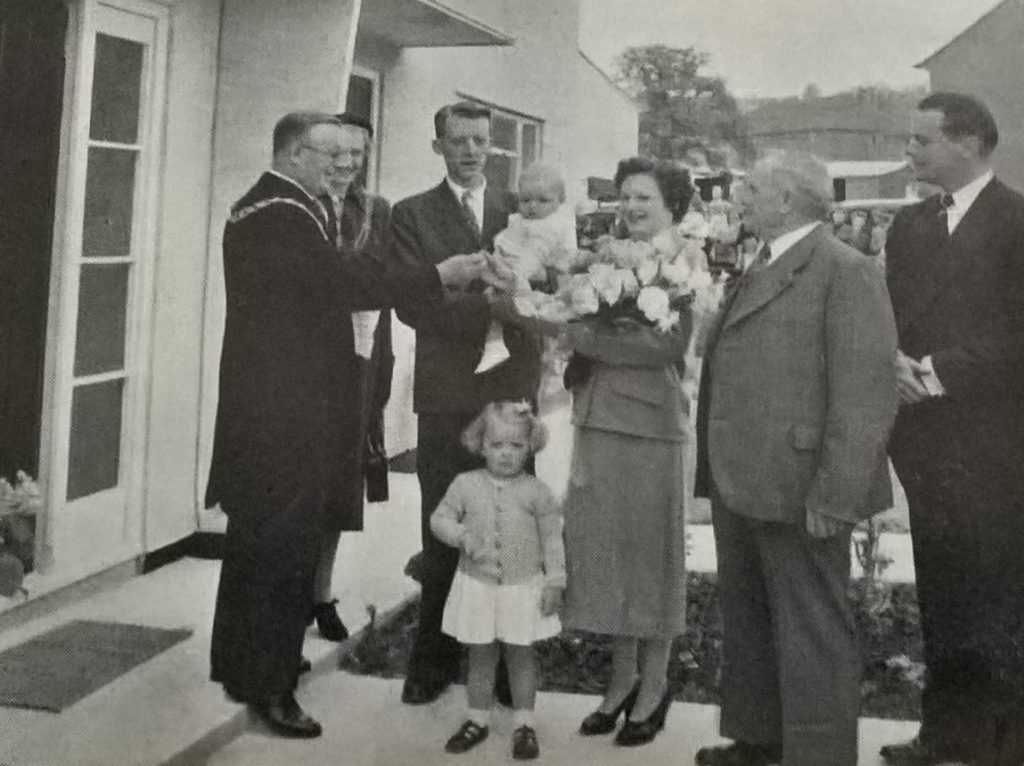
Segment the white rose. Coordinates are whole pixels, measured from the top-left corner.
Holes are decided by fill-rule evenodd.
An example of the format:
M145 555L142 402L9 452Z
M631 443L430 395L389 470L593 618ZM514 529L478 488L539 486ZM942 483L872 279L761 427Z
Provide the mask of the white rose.
M689 212L684 217L682 221L677 227L682 235L703 239L707 236L708 228L707 222L703 215L697 212Z
M629 297L636 296L641 288L636 275L632 269L619 269L614 273L621 286L621 291L624 296Z
M660 232L651 239L651 244L659 253L670 257L677 249L677 244L671 228Z
M636 268L636 275L641 285L647 285L654 281L658 275L659 267L659 263L651 258L640 263Z
M685 285L692 275L692 270L684 257L678 257L670 262L664 262L661 266L661 276L666 280L674 285L679 286Z
M667 332L674 328L679 321L680 315L678 311L671 311L657 321L657 328L663 332Z
M616 276L616 268L611 264L594 264L589 268L590 281L602 301L609 305L614 305L622 295L622 283L620 278Z
M537 308L532 300L525 295L517 295L513 300L513 304L517 313L523 317L535 317L537 314Z
M660 287L647 286L641 289L637 299L637 306L647 319L660 325L670 316L670 299L668 293Z
M582 316L595 313L599 310L599 301L598 294L594 287L588 283L577 283L570 288L569 298L572 311L578 316Z

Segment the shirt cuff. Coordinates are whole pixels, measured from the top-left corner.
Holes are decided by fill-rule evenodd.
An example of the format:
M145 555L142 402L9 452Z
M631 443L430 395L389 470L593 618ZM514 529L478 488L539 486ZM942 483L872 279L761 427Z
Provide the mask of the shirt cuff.
M946 391L938 377L934 369L932 357L929 355L922 358L921 363L922 370L920 375L922 383L930 396L934 397L946 395Z

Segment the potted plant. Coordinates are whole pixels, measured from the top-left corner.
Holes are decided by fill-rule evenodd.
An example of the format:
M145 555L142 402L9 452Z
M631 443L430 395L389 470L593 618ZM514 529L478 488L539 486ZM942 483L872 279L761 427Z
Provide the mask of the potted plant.
M0 596L9 597L19 592L26 593L22 585L25 573L32 570L34 557L36 520L43 507L42 495L37 483L23 471L18 471L13 485L5 477L0 477Z

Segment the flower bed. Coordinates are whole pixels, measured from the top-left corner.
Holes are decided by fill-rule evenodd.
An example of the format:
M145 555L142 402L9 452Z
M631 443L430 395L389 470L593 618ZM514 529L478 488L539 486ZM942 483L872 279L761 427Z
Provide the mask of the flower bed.
M923 673L918 611L914 586L864 579L851 583L850 594L855 605L864 664L862 714L867 716L900 719L919 718L919 696ZM713 574L690 573L688 588L688 622L686 634L677 641L669 668L670 681L677 700L709 704L718 703L722 647L722 629ZM542 689L573 693L600 694L610 670L610 641L605 637L567 630L562 635L537 645L542 668ZM342 660L342 668L353 672L388 678L403 677L415 633L416 604L407 608L384 629L371 631L362 644Z

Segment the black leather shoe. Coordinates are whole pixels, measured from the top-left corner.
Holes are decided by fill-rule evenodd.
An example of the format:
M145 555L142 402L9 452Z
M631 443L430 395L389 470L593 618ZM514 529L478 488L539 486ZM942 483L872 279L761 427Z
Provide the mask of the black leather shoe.
M782 747L780 743L770 745L756 744L741 741L737 741L731 744L701 748L697 753L695 761L698 766L769 766L780 763L782 759Z
M883 746L880 750L880 755L885 761L893 766L926 766L959 760L957 754L940 750L924 741L918 736L906 742Z
M528 725L524 724L513 731L512 740L512 754L514 759L519 760L527 760L536 759L539 755L539 747L535 730Z
M436 700L447 688L452 681L446 678L425 680L410 678L406 678L402 688L401 701L406 704L417 705L428 704Z
M288 693L276 696L264 703L252 705L253 709L262 721L274 732L285 737L300 738L316 738L322 734L322 728L320 724L305 713L300 707L292 694Z
M445 750L450 753L459 754L466 752L485 740L490 732L488 726L482 726L472 721L466 720L462 725L458 731L448 740L445 746Z
M327 640L341 643L349 637L349 631L339 617L335 606L338 602L334 600L317 604L313 608L313 613L318 629L319 636Z
M639 689L639 681L629 693L612 712L606 713L598 709L588 715L581 724L579 731L584 736L604 735L613 731L621 714L628 716L634 706Z
M671 703L671 691L667 689L655 710L644 721L634 721L628 718L616 736L615 744L621 746L636 746L646 744L652 741L655 737L664 727L668 709Z

